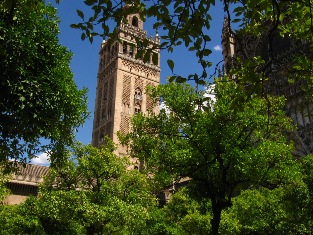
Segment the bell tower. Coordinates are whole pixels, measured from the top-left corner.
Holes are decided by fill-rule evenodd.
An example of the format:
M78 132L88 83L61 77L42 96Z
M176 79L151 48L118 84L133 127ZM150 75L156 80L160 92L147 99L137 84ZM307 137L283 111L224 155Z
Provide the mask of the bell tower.
M116 133L119 131L125 135L130 131L131 117L137 113L158 112L160 107L145 93L146 86L155 86L159 85L160 79L160 50L152 48L158 48L159 42L159 36L147 38L147 33L143 28L143 23L138 14L131 14L127 16L126 21L122 23L116 28L117 32L117 39L114 40L110 39L101 43L100 53L95 106L93 127L92 142L93 146L98 147L104 143L104 136L109 136L118 146L117 155L127 155L127 149L119 143ZM149 48L151 52L147 62L143 62L143 57L139 58L135 55L141 50L146 51Z

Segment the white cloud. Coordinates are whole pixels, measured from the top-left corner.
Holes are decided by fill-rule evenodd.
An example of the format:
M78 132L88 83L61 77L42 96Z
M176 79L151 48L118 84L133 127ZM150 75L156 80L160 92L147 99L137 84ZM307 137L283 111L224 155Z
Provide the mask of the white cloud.
M214 50L217 51L222 51L222 47L220 45L216 45L215 47L214 45Z
M50 165L50 163L47 152L43 153L42 153L37 156L36 157L31 159L31 164L40 165L46 166Z

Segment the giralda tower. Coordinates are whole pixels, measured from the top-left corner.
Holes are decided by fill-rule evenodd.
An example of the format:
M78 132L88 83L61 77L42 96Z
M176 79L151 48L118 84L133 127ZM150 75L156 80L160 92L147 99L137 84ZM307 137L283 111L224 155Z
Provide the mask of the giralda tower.
M104 136L109 136L118 146L117 155L123 155L127 154L127 149L119 143L116 133L118 131L124 134L128 133L130 130L131 117L138 112L158 112L159 107L153 101L145 92L146 86L155 86L159 85L160 79L160 53L159 49L154 49L150 54L150 58L145 64L142 59L135 58L136 54L139 49L143 50L154 47L152 45L159 45L159 38L157 34L155 38L147 38L147 33L143 28L143 23L138 14L131 14L127 16L127 23L123 23L117 28L118 32L116 40L103 41L101 45L97 82L97 86L92 139L92 144L97 147L104 143ZM148 46L145 48L137 48L140 41L148 40Z

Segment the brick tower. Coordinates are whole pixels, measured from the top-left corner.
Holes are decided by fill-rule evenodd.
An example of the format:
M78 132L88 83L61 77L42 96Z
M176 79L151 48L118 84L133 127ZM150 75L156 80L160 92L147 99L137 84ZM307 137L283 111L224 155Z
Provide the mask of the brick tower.
M94 115L92 142L93 146L98 147L104 143L104 136L108 136L118 145L117 154L121 156L127 154L127 149L119 143L116 133L118 131L124 134L128 133L130 129L130 124L132 115L141 112L145 113L150 111L157 112L159 108L145 92L146 86L155 86L159 85L160 79L160 53L159 49L153 49L148 62L144 63L142 59L137 59L136 54L138 50L143 50L154 47L152 45L159 45L159 38L157 34L155 38L147 38L147 33L143 28L143 23L138 14L131 14L127 16L126 23L121 23L117 29L117 40L108 39L101 44L97 84L96 99ZM144 44L149 45L144 48L137 46ZM144 43L140 43L148 39L148 44Z

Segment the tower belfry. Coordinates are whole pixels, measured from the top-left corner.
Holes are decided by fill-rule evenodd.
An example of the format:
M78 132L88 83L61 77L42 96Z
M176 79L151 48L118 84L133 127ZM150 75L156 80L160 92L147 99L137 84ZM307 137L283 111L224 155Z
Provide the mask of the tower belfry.
M92 144L97 147L104 143L104 136L109 136L118 146L117 155L123 155L127 154L127 149L119 143L116 133L118 131L124 134L129 133L131 118L134 114L141 112L145 113L150 112L158 112L159 107L154 102L145 92L146 86L155 86L159 85L160 79L160 49L153 49L148 61L144 63L141 58L136 58L136 53L140 50L145 50L159 44L159 37L151 38L147 38L147 33L143 28L143 23L138 14L131 14L127 16L126 23L121 23L117 29L117 40L108 39L108 41L103 41L101 45L97 83L96 100L95 106L93 127ZM143 45L144 40L148 40L148 46L141 48L137 45Z

